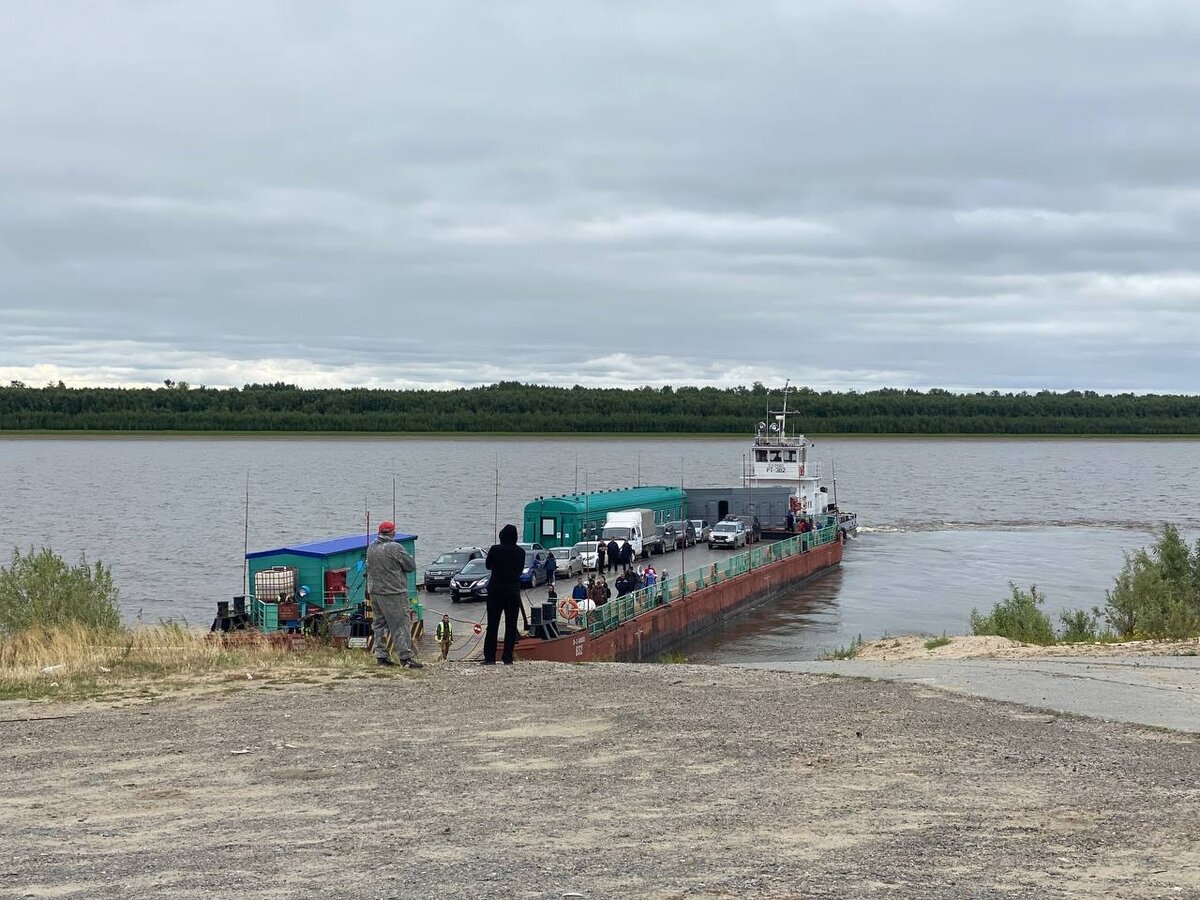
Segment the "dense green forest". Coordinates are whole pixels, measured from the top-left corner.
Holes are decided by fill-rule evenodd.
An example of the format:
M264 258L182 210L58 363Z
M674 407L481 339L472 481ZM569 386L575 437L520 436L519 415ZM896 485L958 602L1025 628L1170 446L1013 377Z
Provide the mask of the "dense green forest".
M460 390L303 389L287 384L253 384L240 388L208 388L167 381L161 388L70 388L60 384L35 389L18 383L0 389L0 430L272 432L458 432L665 433L748 434L781 399L781 391L757 385L727 389L691 387L622 389L545 387L511 382ZM1021 393L960 393L891 389L839 393L797 388L788 397L791 424L809 433L912 434L1200 434L1200 397L1167 395L1104 395L1089 391Z

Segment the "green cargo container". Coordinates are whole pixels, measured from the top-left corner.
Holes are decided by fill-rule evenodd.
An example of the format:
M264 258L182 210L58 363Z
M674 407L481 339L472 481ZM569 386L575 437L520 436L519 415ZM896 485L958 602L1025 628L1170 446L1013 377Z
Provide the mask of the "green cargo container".
M541 543L545 547L569 546L578 542L595 538L601 530L609 512L631 509L650 509L654 511L656 523L660 523L684 519L687 505L686 493L682 488L662 486L640 487L536 498L524 507L524 541Z
M330 612L352 608L364 602L366 586L365 558L367 546L375 537L360 533L355 535L247 553L247 589L256 620L261 617L264 627L271 618L261 605L294 598L300 603L302 617L316 605ZM416 560L415 542L417 535L396 533L395 538ZM417 572L408 575L409 599L417 597ZM277 628L284 623L272 622Z

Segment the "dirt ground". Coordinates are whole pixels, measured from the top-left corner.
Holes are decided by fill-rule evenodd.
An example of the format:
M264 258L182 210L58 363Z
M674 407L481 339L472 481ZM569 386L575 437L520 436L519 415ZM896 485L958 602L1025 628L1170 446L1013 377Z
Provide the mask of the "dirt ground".
M425 670L322 683L226 686L142 704L0 704L4 765L0 780L0 896L103 898L455 898L1002 897L1200 897L1200 741L1187 735L1073 718L905 685L720 667L520 664L510 668L445 663Z

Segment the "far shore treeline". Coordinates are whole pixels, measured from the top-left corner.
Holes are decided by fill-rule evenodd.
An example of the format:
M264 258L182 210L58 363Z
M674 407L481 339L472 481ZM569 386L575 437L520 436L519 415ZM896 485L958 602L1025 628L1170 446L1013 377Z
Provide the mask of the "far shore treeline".
M168 381L160 388L29 387L17 382L0 389L0 431L191 432L408 432L745 434L781 404L781 390L756 383L750 387L646 387L631 389L539 386L510 382L459 390L304 389L288 384L252 384L239 388L212 388ZM1107 394L1086 391L1017 393L884 389L862 392L818 392L801 386L788 394L789 423L808 433L842 434L1009 435L1200 435L1200 396Z

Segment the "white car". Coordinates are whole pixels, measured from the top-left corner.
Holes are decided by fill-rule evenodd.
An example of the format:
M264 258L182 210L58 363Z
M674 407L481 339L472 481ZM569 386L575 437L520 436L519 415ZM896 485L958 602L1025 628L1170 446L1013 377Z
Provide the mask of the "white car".
M578 552L583 570L592 570L596 568L597 562L597 550L598 542L594 541L578 542L572 548Z
M743 522L734 520L722 520L712 527L710 534L708 545L711 550L718 547L735 549L745 546L747 542L747 535L745 526Z
M706 520L698 519L691 520L695 533L697 543L706 543L709 539L711 531L711 526Z
M572 577L582 573L584 566L578 547L578 544L570 547L560 547L554 548L550 551L555 559L556 577Z

